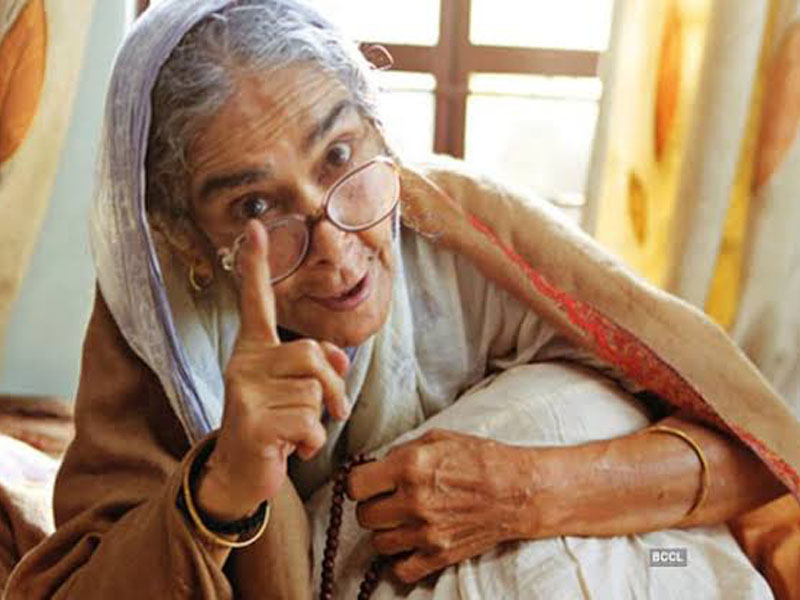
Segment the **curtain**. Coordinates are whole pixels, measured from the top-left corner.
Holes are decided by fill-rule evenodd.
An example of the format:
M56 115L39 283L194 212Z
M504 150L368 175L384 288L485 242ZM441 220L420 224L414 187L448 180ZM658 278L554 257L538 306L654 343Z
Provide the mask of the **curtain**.
M10 311L35 244L37 235L48 205L78 81L83 50L91 17L93 0L2 0L0 8L0 340L3 335Z
M610 48L602 65L604 89L582 224L584 228L653 283L700 307L725 328L800 416L800 235L800 0L617 0Z

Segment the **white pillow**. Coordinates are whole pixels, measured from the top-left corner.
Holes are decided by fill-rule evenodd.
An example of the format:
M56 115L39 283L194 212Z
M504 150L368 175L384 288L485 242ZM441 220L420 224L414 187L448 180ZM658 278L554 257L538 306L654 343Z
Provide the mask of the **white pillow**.
M561 537L505 544L477 557L446 569L437 577L418 586L403 586L385 574L372 598L455 599L543 598L548 600L588 598L631 599L701 598L748 599L773 598L769 586L745 556L724 524L715 526L601 538ZM649 425L647 413L639 401L610 379L588 367L561 361L518 366L487 378L463 394L457 402L391 444L417 438L432 427L455 430L518 445L566 445L621 436ZM335 596L356 598L361 580L374 554L366 532L356 523L353 504L347 502L342 524L335 570ZM328 482L306 504L312 524L315 590L319 585L332 486ZM649 548L676 548L688 549L688 567L649 567ZM383 456L388 447L374 454Z

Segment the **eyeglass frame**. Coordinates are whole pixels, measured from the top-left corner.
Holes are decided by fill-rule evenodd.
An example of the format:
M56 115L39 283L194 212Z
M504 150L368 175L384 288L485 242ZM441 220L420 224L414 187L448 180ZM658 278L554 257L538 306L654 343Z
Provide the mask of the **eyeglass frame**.
M307 257L311 243L313 228L320 222L325 219L329 220L334 226L343 231L350 233L360 232L374 227L391 215L399 203L400 197L400 191L399 168L395 161L384 155L379 155L350 170L334 182L326 192L323 201L321 210L316 215L305 215L298 213L285 215L264 223L268 230L271 225L291 219L302 221L306 228L306 239L303 251L295 266L285 274L279 277L271 277L270 284L274 285L295 273L301 266ZM395 197L391 205L383 215L366 225L352 227L341 224L330 213L329 207L331 198L340 187L354 176L377 163L382 163L392 167L397 183L397 189ZM235 239L231 248L219 248L218 253L223 270L228 271L233 271L238 253L245 238L243 233Z

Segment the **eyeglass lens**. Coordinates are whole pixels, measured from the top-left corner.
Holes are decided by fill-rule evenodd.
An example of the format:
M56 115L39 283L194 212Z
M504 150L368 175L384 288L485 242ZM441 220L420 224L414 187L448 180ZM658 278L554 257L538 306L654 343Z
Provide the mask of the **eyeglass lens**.
M366 229L378 223L391 212L399 196L399 180L393 165L380 161L376 161L352 173L337 183L329 198L328 213L332 221L341 228L348 231L353 231ZM269 259L272 282L282 279L295 270L304 259L310 243L308 227L303 217L296 215L290 215L266 223L269 236Z

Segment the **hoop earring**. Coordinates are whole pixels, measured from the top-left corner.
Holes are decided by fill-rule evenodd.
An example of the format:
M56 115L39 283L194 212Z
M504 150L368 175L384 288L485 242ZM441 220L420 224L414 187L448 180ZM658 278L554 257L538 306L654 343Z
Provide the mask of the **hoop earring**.
M190 285L195 293L200 293L206 290L210 286L213 281L213 277L198 281L196 269L196 262L190 266L188 277Z

